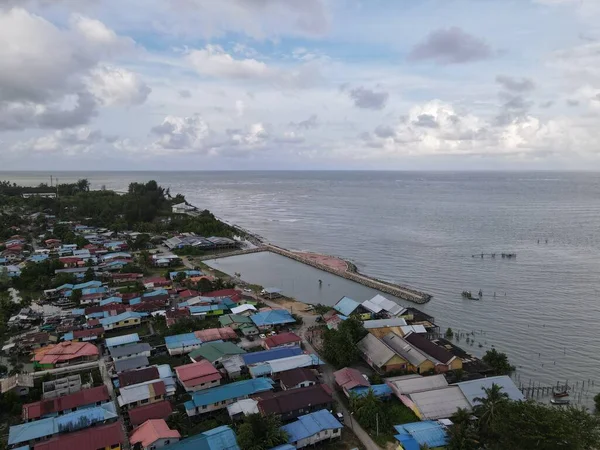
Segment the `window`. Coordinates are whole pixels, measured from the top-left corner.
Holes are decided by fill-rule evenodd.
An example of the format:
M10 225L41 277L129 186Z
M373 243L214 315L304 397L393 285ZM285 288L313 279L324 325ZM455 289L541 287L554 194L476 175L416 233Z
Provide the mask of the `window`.
M155 396L154 398L155 400L159 400L161 398L160 394L159 396Z
M149 400L148 399L144 399L139 403L144 404L148 403Z
M164 445L168 445L170 442L170 440L165 440Z
M207 409L207 405L203 405L202 408L203 410Z
M110 447L111 449L115 449L120 447L120 444L115 444Z
M128 324L129 322L129 320L127 320L123 321L124 324Z

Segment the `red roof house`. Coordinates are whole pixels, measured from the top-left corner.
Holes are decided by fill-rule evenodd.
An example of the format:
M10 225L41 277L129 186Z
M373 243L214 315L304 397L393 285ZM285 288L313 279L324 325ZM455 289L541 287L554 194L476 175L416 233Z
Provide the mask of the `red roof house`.
M79 363L84 361L97 360L99 356L99 350L95 345L85 342L76 342L68 341L53 345L43 347L36 351L32 359L34 366L49 367L53 367L57 365L63 365Z
M266 349L270 349L278 347L286 347L300 345L302 340L299 336L292 332L286 332L271 336L264 340L263 345Z
M94 450L110 448L119 448L117 447L127 441L120 422L115 422L108 425L90 427L80 431L64 434L60 434L50 440L38 443L33 445L33 450L63 450L67 449L80 450Z
M181 437L180 433L176 430L171 430L163 419L152 419L143 423L143 424L133 431L130 437L130 444L134 446L139 443L143 449L158 448L178 442Z
M337 385L342 389L347 396L349 396L351 390L357 387L370 387L370 382L363 377L361 373L357 370L352 368L344 368L333 373Z
M138 426L150 419L167 419L172 412L172 405L168 400L146 405L131 409L128 412L130 420L132 426Z
M230 327L225 327L221 328L214 328L196 331L194 332L195 336L203 342L209 342L219 340L236 340L238 337L235 331Z
M110 396L106 386L102 385L91 389L85 389L75 393L61 397L39 401L32 403L24 404L22 408L22 416L24 421L31 421L45 417L57 413L66 412L70 412L80 407L98 405L110 401Z
M203 360L198 362L177 367L175 369L178 378L183 387L189 392L192 391L197 391L214 387L219 385L222 377L218 370L207 360Z

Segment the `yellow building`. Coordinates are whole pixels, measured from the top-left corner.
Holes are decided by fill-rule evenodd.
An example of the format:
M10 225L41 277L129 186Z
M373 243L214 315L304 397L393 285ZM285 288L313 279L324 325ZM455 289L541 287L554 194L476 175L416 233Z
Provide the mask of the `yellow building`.
M122 328L138 326L141 322L141 314L136 312L126 311L126 312L113 316L111 316L100 319L101 324L105 330L108 331Z

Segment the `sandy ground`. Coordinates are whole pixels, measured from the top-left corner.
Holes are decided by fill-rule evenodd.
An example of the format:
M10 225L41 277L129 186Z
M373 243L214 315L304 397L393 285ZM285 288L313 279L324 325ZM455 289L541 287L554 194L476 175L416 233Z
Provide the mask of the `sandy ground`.
M339 271L346 271L348 267L346 262L342 259L336 257L307 252L297 252L295 253L309 260L311 260L317 263L325 265Z

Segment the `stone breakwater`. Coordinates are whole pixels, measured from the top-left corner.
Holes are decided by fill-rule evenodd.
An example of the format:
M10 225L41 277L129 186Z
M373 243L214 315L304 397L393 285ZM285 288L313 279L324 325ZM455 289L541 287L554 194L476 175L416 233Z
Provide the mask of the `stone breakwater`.
M267 243L262 249L268 251L284 256L302 263L347 279L405 300L420 304L424 304L431 300L431 295L411 288L390 283L363 275L358 272L354 264L347 262L348 267L346 271L342 271L336 270L330 267L302 257L302 256L288 250Z

